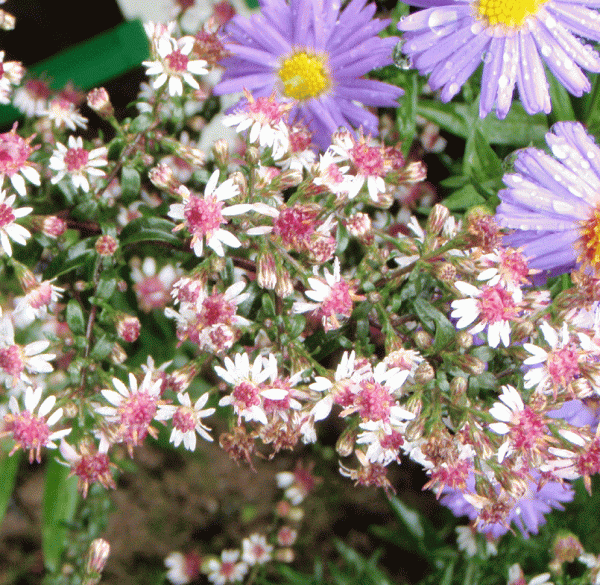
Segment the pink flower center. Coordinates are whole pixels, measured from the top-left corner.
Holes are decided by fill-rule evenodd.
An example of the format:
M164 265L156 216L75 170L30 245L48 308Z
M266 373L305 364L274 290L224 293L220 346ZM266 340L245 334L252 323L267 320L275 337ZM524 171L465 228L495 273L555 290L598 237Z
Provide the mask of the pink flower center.
M170 70L175 73L182 73L187 71L189 60L186 55L182 54L180 50L176 50L171 53L164 58Z
M4 227L10 224L15 221L15 216L11 207L3 203L0 203L0 228Z
M205 236L210 239L214 231L219 229L220 225L227 222L223 217L221 211L223 204L219 202L213 197L208 196L204 198L200 198L192 195L189 200L184 209L184 216L187 222L189 232L195 236Z
M316 218L318 211L304 207L296 206L297 207L286 208L282 210L278 218L274 221L273 228L273 234L277 236L281 237L284 246L289 247L308 246L312 235L317 227Z
M352 300L350 296L350 289L348 283L344 281L339 281L334 284L328 297L322 302L320 310L321 314L326 317L330 317L339 314L348 317L352 311Z
M21 375L24 369L24 364L22 352L18 345L12 345L0 350L0 367L10 375L17 377Z
M52 285L46 281L40 284L29 292L27 296L29 305L35 309L39 309L48 305L49 305L52 299ZM1 210L0 213L0 226L2 225L1 218Z
M169 295L165 286L158 276L153 276L144 279L133 286L138 295L138 300L143 310L147 311L151 311L152 309L164 307L169 300Z
M82 456L73 467L73 472L84 481L89 483L93 483L105 477L110 473L110 464L109 459L106 453L94 453L96 454L82 455Z
M392 430L392 434L384 434L380 440L380 444L382 448L387 450L394 451L398 451L404 442L402 435L397 430Z
M236 567L236 563L231 561L224 561L221 565L219 573L223 576L229 579L234 575Z
M393 403L393 399L388 390L373 379L361 381L359 393L355 398L355 404L360 415L363 419L372 420L380 420L387 421L389 417L390 408Z
M551 352L548 356L547 365L548 371L555 385L570 383L580 372L578 361L578 355L574 348L574 344L570 343L565 347Z
M132 394L128 400L120 407L120 422L122 426L122 431L124 435L124 441L136 445L143 441L148 431L148 428L156 413L157 409L157 397L151 395L145 392L138 392Z
M89 152L82 148L69 148L64 156L64 160L67 171L71 173L83 170L88 162L89 156Z
M50 434L50 430L44 418L38 418L28 411L24 411L14 418L12 425L12 430L15 443L21 445L24 450L29 449L36 449L40 446L44 445L48 442Z
M286 108L270 97L259 97L253 102L249 102L247 105L247 109L252 118L262 122L266 122L274 125L280 122L286 110Z
M29 80L25 82L25 87L27 91L33 99L45 100L49 98L51 94L51 91L48 85L44 82L40 80Z
M499 321L508 321L514 318L518 312L518 308L515 303L511 294L500 286L488 287L490 286L482 286L482 294L479 298L480 310L483 320L489 323L495 323Z
M535 447L547 434L547 428L543 418L534 412L530 407L526 406L523 411L513 413L513 426L510 432L510 435L516 450L529 450Z
M360 142L353 146L350 152L351 159L356 167L359 174L367 176L382 176L385 172L385 162L380 148L376 147L372 147Z
M192 409L187 407L179 407L175 412L172 419L172 423L174 428L184 433L190 431L194 431L196 425L196 421Z
M13 131L0 134L0 173L11 176L20 170L25 164L33 149L29 145L29 143Z
M249 407L260 405L259 388L250 382L244 381L237 385L232 393L234 398L236 407L240 410L245 410L251 408Z
M289 138L292 152L301 152L308 149L311 143L311 136L309 132L305 129L301 129L290 133Z
M516 284L526 282L529 271L527 261L523 255L519 251L511 249L506 250L502 250L500 255L501 261L501 271L505 276L505 278L508 282Z
M200 320L204 326L211 326L217 324L229 324L236 313L236 308L235 304L224 300L224 294L215 294L208 297L203 301L200 316Z

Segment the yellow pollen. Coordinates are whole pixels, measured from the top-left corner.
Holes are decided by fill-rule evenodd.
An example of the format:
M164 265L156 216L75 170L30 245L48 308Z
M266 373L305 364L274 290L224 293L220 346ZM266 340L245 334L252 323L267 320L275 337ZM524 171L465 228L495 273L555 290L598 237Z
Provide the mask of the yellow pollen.
M597 206L592 213L590 218L582 222L582 226L580 230L580 237L576 244L580 252L578 259L582 264L590 266L596 271L600 271L600 206Z
M527 18L537 13L541 7L548 0L479 0L474 3L480 18L487 22L488 26L504 25L505 27L520 28L525 22Z
M318 96L325 92L331 85L330 75L326 65L326 58L322 55L302 51L294 54L284 60L278 72L279 76L283 83L283 93L288 97L298 100L304 100Z

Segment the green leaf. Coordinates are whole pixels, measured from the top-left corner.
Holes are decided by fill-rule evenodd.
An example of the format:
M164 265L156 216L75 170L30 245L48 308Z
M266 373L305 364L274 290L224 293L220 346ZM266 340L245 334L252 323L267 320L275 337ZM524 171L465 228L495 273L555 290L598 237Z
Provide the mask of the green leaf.
M98 284L96 291L95 296L101 299L107 300L111 298L116 288L117 284L117 279L115 276L113 271L103 272L100 276Z
M61 559L67 544L67 538L69 531L68 524L73 520L79 499L77 488L77 477L68 478L69 468L58 463L51 457L47 464L45 484L43 499L42 530L42 547L45 567L52 572L59 571Z
M465 117L457 112L456 104L444 104L440 102L428 100L420 100L417 105L417 110L418 114L441 127L443 129L457 136L466 138L468 134L468 128L465 121Z
M288 334L290 340L296 339L304 330L306 326L306 318L301 314L296 314L284 319L286 324L286 331Z
M140 192L141 186L141 180L140 173L135 169L131 167L123 167L121 174L121 181L122 197L128 201L135 199Z
M264 293L261 298L262 308L266 316L271 317L275 317L276 312L275 311L275 306L271 297L270 293Z
M90 358L94 360L102 360L106 358L111 352L114 346L114 342L109 339L107 335L103 335L95 344L90 354Z
M18 468L21 457L21 450L10 456L4 451L0 450L0 527L7 509L10 498L13 492Z
M431 348L433 352L438 351L448 345L454 339L456 332L455 328L445 315L422 298L416 298L412 304L423 325L433 330L431 322L435 325L435 335L434 342Z
M86 238L54 257L44 272L44 279L47 280L60 276L85 264L95 252L94 246L96 238Z
M397 110L397 117L396 122L402 144L403 153L406 157L416 134L416 120L418 104L418 99L420 92L418 73L412 70L408 78L408 83L404 85L405 93ZM399 2L398 5L404 5Z
M76 299L70 299L66 308L66 318L67 324L71 330L76 335L83 335L85 332L85 320L83 311L79 303Z
M552 109L550 116L552 123L559 121L573 121L577 120L573 107L569 93L563 85L552 75L548 75L549 91L552 104Z
M468 209L475 206L485 204L486 202L485 198L479 194L473 185L468 184L453 193L447 198L443 200L443 204L451 211L467 210Z
M153 217L141 217L134 220L127 225L122 231L120 237L120 241L122 246L144 241L162 241L179 246L181 242L179 238L173 234L174 223L165 219Z
M153 121L153 116L148 113L143 113L133 119L129 127L129 131L135 133L139 133L144 132L149 129L152 125Z
M473 176L478 182L482 182L488 179L498 178L502 177L503 173L502 163L493 150L486 139L478 129L474 129L473 133L469 136L465 150L464 167L464 172Z

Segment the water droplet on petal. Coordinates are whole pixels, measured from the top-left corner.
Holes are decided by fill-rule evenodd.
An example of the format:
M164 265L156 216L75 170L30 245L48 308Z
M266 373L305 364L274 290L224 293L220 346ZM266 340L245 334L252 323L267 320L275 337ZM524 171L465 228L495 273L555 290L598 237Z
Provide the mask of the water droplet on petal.
M447 9L441 9L435 10L430 14L428 21L428 25L431 31L438 35L442 34L445 26L454 22L458 19L458 15L456 11Z

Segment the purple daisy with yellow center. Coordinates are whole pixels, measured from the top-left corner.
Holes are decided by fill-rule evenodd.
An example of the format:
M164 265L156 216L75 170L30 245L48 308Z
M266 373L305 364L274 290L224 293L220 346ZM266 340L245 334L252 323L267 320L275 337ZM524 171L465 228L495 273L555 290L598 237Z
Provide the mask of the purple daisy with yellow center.
M237 15L226 26L225 48L233 55L221 61L225 69L222 79L213 92L218 95L248 90L256 97L275 94L278 99L291 103L290 120L302 119L314 133L314 140L324 151L331 142L331 135L340 127L354 128L362 127L365 133L378 134L378 117L357 103L377 107L397 107L397 99L403 92L400 88L375 80L361 77L373 69L393 63L392 51L398 41L397 37L379 38L377 34L389 24L390 20L372 19L376 9L375 4L365 5L367 0L351 0L341 12L339 0L260 0L261 12L246 18Z
M580 265L592 272L600 275L600 149L586 132L582 124L573 122L558 122L545 136L552 155L542 150L531 147L519 151L514 162L514 173L506 174L503 179L507 188L498 192L501 202L496 211L499 224L515 230L505 239L510 246L523 248L523 254L529 258L530 267L546 271L553 275L564 273Z
M600 0L407 0L408 4L425 8L401 20L397 27L404 32L403 51L422 74L430 74L429 85L434 90L441 89L441 99L445 102L450 101L479 66L483 62L479 116L484 117L495 107L498 118L504 118L510 110L515 84L524 108L528 114L551 111L551 103L544 65L569 92L578 97L592 88L582 69L600 73L600 54L582 40L600 41Z

